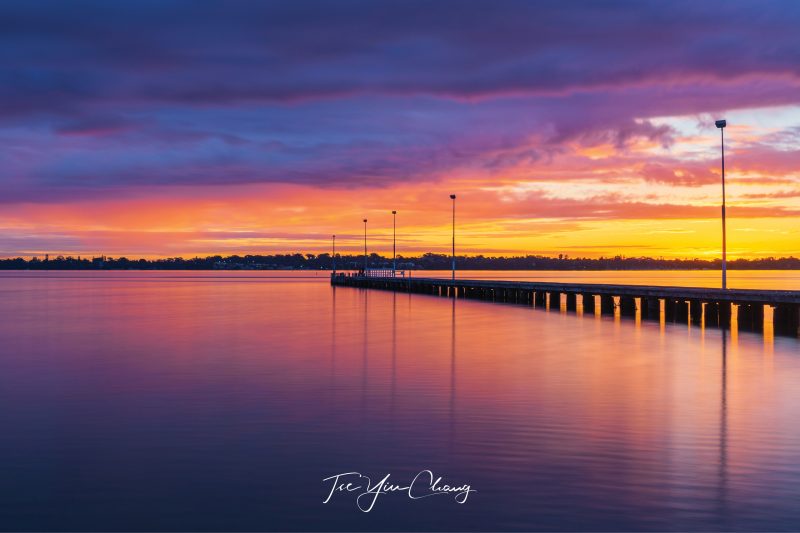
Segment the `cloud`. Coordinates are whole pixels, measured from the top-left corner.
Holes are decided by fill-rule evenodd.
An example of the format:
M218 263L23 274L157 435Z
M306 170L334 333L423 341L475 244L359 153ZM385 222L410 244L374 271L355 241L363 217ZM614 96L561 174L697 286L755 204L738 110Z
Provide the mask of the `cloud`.
M218 197L264 186L272 198L285 186L302 186L306 194L325 200L347 192L359 204L371 197L382 202L402 197L409 207L428 191L445 188L497 199L490 191L506 186L522 190L540 183L585 186L582 199L544 195L527 204L519 199L477 211L490 218L534 216L583 219L711 217L705 190L718 181L717 134L708 120L740 109L800 105L800 4L790 1L569 2L520 0L437 2L410 0L313 2L309 1L200 3L181 0L114 2L80 0L0 3L0 203L4 208L39 203L48 209L85 202L110 205L124 197L159 203L176 195ZM794 216L792 197L781 193L797 183L800 139L796 125L744 133L731 121L729 163L731 182L749 189L740 198L786 200L786 207L769 208L778 216ZM742 216L771 216L759 206L740 206ZM703 117L690 126L664 118ZM630 197L614 197L622 187L638 193ZM313 210L300 224L323 215ZM675 187L675 194L663 200L665 188Z
M798 76L798 34L800 7L791 1L763 4L748 2L574 2L478 1L436 2L388 0L384 2L352 1L325 3L302 1L264 2L233 1L220 4L181 1L113 3L98 1L5 4L0 11L5 44L14 46L15 54L6 53L6 64L27 67L28 75L7 90L21 98L26 88L30 104L46 104L36 98L48 88L59 90L65 98L80 102L102 90L110 97L201 104L259 101L298 101L363 93L400 95L425 94L467 99L510 94L561 94L571 91L690 80L698 82L735 79L754 74L764 77Z
M645 162L641 170L641 175L646 181L693 187L719 182L721 177L717 173L716 160L713 165L708 161L692 162L686 162L671 160L664 160L657 162Z
M0 178L5 201L45 201L111 193L118 187L275 182L381 187L399 180L432 181L461 168L483 168L492 173L549 162L571 141L588 147L607 144L622 152L640 138L668 148L677 136L672 127L651 122L648 117L797 102L800 85L798 64L800 8L794 2L774 3L767 7L746 2L531 3L522 1L435 3L409 1L316 3L306 2L230 2L226 6L182 1L122 2L80 1L3 4L0 12L0 138L27 136L24 150L3 143L0 154L12 161L13 180ZM662 180L664 172L648 172Z

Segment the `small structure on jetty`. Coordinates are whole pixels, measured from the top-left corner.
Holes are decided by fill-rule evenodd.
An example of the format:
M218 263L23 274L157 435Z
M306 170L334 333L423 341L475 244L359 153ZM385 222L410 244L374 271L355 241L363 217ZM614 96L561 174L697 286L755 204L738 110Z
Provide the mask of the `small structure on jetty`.
M544 309L565 307L566 311L578 311L613 316L616 312L623 316L724 328L735 326L740 330L762 332L766 318L771 311L773 332L779 335L800 336L800 291L733 289L635 285L622 285L511 281L398 277L392 270L351 273L337 273L331 277L332 285L399 291L457 298L465 298L519 304Z

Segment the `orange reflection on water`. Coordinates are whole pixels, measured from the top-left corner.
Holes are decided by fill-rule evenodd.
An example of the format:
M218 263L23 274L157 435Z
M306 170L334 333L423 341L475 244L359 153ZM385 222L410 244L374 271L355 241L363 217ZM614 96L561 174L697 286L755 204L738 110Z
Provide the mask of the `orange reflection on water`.
M326 278L270 278L268 273L125 273L107 277L0 278L3 312L14 319L0 323L2 415L27 429L4 436L4 449L17 461L56 474L65 427L81 428L68 436L70 449L84 458L111 448L115 464L133 465L137 475L110 469L105 461L85 461L70 488L82 497L72 504L97 504L97 479L108 481L104 501L134 494L152 508L162 505L152 492L153 483L184 487L181 481L236 494L244 478L248 491L272 495L267 507L309 530L320 524L294 497L307 493L307 482L335 468L404 474L427 467L473 483L485 500L459 509L459 529L511 529L520 524L538 524L544 529L581 529L580 517L590 517L596 528L616 529L724 529L725 524L774 530L796 518L800 487L796 460L800 433L794 421L800 416L798 340L694 326L688 336L683 325L660 321L619 317L550 313L524 305L502 305L467 299L330 287ZM31 449L26 434L54 436ZM404 524L407 507L396 513L386 507L393 520ZM22 409L59 416L21 417Z

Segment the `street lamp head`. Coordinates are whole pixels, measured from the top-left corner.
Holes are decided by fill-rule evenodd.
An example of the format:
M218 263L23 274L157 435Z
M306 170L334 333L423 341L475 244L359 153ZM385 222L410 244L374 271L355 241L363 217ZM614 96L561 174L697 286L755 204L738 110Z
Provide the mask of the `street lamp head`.
M716 127L721 129L726 127L727 123L726 120L722 119L723 120L717 120L715 121L715 125Z
M451 194L450 197L450 198L454 200L456 199L456 195L455 194Z
M362 220L364 221L362 222L367 223L367 219L366 218Z
M394 215L396 215L397 211L395 210L393 210L392 213Z

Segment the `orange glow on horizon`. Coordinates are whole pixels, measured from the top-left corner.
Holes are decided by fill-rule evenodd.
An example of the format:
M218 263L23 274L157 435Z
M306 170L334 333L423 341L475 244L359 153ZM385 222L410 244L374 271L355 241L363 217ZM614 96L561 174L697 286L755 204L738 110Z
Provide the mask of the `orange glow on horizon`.
M652 119L654 124L668 124L681 133L669 147L639 135L619 145L604 139L565 144L550 158L536 159L525 155L537 141L513 149L522 154L499 166L473 164L405 181L382 181L356 186L320 186L273 183L131 188L113 198L6 204L0 214L0 257L57 255L147 258L286 253L329 253L332 235L337 234L337 253L358 255L363 249L362 218L368 218L369 251L386 255L391 253L392 210L397 210L397 251L401 256L450 252L450 193L457 193L457 255L535 255L581 257L613 256L717 259L721 254L720 181L717 137L697 133L689 117ZM731 140L726 140L728 220L728 254L731 259L800 255L800 147L793 144L767 149L763 139L779 129L769 124L759 127L732 126ZM486 152L490 161L504 154L500 150ZM800 115L800 109L791 108L791 116Z

